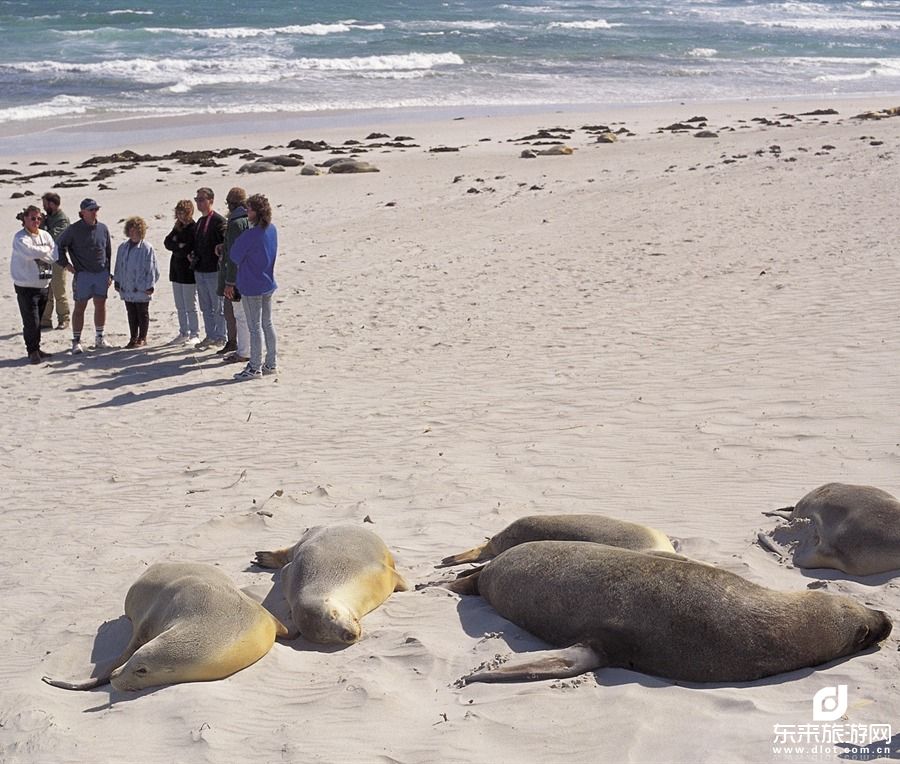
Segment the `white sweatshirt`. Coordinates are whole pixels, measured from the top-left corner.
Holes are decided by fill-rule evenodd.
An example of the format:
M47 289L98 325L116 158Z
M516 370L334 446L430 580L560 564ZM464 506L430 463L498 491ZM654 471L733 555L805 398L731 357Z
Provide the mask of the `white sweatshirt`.
M14 284L21 287L43 288L49 286L51 280L39 278L40 270L36 260L40 260L48 264L53 263L54 241L47 231L40 229L34 234L29 233L24 227L13 237L10 270Z

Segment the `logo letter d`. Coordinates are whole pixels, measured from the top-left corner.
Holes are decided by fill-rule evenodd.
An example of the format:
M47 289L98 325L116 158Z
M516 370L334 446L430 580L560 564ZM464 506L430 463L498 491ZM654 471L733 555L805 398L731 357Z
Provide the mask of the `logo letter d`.
M813 697L813 720L818 721L834 721L840 718L846 711L848 707L847 684L821 688Z

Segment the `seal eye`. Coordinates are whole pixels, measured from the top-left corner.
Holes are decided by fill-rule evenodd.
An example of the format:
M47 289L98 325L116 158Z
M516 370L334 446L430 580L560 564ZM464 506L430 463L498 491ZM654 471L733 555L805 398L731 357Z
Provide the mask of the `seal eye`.
M144 676L148 673L148 669L145 667L140 667L136 669L135 668L134 674L138 676Z

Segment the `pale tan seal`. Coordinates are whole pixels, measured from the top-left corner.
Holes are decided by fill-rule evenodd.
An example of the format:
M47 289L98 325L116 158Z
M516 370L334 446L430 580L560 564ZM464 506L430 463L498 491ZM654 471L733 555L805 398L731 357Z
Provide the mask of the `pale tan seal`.
M147 569L130 588L125 599L125 613L132 623L132 637L124 651L98 677L75 683L42 677L44 681L54 686L76 690L89 689L110 682L116 690L136 690L165 684L222 679L252 664L270 651L276 636L285 636L288 630L259 604L237 589L227 575L211 565L192 563L156 563Z
M515 521L484 544L464 552L444 558L436 567L441 568L465 563L486 561L515 546L530 541L551 540L589 541L632 550L646 551L675 552L670 539L662 532L653 528L596 514L569 514L565 515L527 516Z
M780 592L766 589L725 570L665 555L637 552L586 542L542 541L523 544L504 552L479 571L448 586L455 592L480 594L505 618L549 643L566 649L526 654L495 669L480 670L464 678L463 682L561 678L608 666L624 668L671 679L693 682L742 682L820 664L864 650L889 636L892 624L884 613L864 607L850 598L816 591Z
M759 540L764 546L782 555L782 545L793 546L793 563L802 568L832 568L854 575L864 576L900 569L900 501L890 494L873 486L828 483L806 494L795 506L764 513L770 516L778 516L788 520L790 524L775 529L769 534L759 534Z
M310 641L327 644L331 643L352 644L361 638L360 619L380 605L395 591L406 591L409 587L395 567L394 559L385 544L375 533L358 526L343 525L328 527L320 526L309 529L294 546L274 551L261 551L256 553L255 563L265 568L282 568L281 581L295 628L288 636L296 636L297 632Z

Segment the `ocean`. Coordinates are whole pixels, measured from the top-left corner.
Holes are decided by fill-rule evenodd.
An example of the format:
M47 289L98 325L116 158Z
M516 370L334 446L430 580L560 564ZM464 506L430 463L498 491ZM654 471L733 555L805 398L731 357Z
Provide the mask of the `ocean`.
M900 0L860 0L853 2L757 2L753 0L611 0L603 3L580 0L476 0L364 2L360 0L186 3L181 0L72 0L51 4L6 0L0 3L0 123L84 115L144 114L158 116L194 113L314 113L349 109L558 104L628 104L666 101L900 93Z

